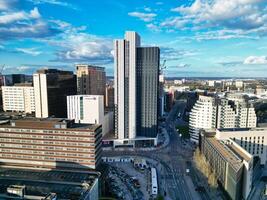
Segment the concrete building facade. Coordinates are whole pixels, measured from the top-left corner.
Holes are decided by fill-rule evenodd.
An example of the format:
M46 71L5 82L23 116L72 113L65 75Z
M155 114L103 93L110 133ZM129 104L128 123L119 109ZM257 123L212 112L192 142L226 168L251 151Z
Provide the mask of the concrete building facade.
M37 165L39 169L50 169L48 170L59 169L77 170L84 169L95 169L101 161L101 151L102 129L101 125L88 125L75 124L74 121L70 120L51 118L46 119L28 118L24 118L26 119L14 120L9 123L0 125L0 140L1 144L0 151L0 165L5 167L30 168L36 168Z
M67 71L62 71L54 69L43 69L36 72L33 76L34 89L35 97L35 107L36 111L35 113L37 118L45 118L53 116L53 117L66 118L67 116L67 95L75 95L77 91L76 88L76 77L73 72Z
M259 157L261 165L265 165L267 160L267 129L265 128L235 128L233 129L217 129L216 132L216 138L221 140L232 139L248 152L254 156L255 157Z
M76 65L77 83L77 94L82 95L105 95L106 77L105 68L96 66L83 64L78 64L80 65Z
M215 138L213 133L209 133L204 131L201 134L201 151L210 166L211 171L214 173L216 178L228 195L229 199L236 200L247 199L250 193L252 188L253 174L253 156L232 140L219 140Z
M192 142L198 143L199 133L200 129L225 128L251 128L256 127L257 123L257 119L254 107L243 96L231 94L223 98L214 97L206 96L199 96L199 100L195 104L192 109L190 113L189 124L191 139Z
M135 32L128 31L125 35L125 39L114 40L114 47L115 51L114 56L114 63L115 67L114 78L115 100L115 133L118 145L134 145L135 141L138 137L142 137L145 140L149 140L156 137L157 131L155 132L158 123L154 121L158 114L158 98L159 64L159 48L155 47L151 48L142 48L141 45L140 36ZM149 130L155 129L151 132L144 131L144 127L146 130L151 129ZM149 97L153 98L148 101ZM155 117L151 116L155 114Z
M69 96L67 97L67 101L68 119L74 119L76 123L91 124L101 124L102 126L102 134L104 135L112 131L113 129L113 114L114 116L113 112L106 112L105 114L104 107L104 97L101 95L72 95L74 96Z
M2 86L3 109L5 112L10 111L27 113L31 114L35 112L35 104L34 87L30 86Z

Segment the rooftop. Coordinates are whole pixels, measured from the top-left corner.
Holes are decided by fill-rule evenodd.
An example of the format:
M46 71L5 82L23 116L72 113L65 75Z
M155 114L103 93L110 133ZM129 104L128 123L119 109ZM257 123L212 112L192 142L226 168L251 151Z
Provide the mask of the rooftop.
M239 131L266 131L267 133L267 127L259 127L257 128L228 128L216 129L220 132L224 132Z
M6 123L0 124L0 128L6 127L11 128L20 128L39 129L62 129L81 130L86 130L94 132L102 125L94 124L80 124L74 123L74 120L72 120L61 118L47 118L43 119L28 117L27 117L19 119L15 120L11 120Z
M87 195L91 188L95 182L99 175L100 174L90 172L86 173L53 171L47 171L12 169L8 169L0 168L0 199L6 195L12 195L8 192L8 188L20 188L20 186L25 186L25 197L32 197L27 199L37 199L33 196L42 197L46 197L50 193L56 193L58 199L83 199L84 196Z
M233 151L222 141L218 140L214 137L207 137L208 142L215 148L228 163L232 166L235 171L237 171L241 169L243 165L242 161L238 155Z

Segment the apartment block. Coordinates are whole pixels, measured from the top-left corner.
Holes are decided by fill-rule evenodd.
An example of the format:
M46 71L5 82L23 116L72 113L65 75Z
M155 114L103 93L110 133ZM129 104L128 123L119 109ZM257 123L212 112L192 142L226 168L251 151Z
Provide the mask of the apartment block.
M106 86L105 101L105 107L110 109L114 109L114 87L113 87L109 85L107 86Z
M226 96L221 98L217 97L205 96L199 96L198 100L193 107L190 113L189 120L189 124L191 139L192 142L198 143L199 133L200 129L226 128L251 128L256 127L257 123L257 119L256 115L255 110L252 104L248 102L246 98L242 95L236 94L227 94Z
M18 112L27 113L31 114L35 112L35 104L34 87L30 86L2 86L3 109L5 112L9 111L14 112Z

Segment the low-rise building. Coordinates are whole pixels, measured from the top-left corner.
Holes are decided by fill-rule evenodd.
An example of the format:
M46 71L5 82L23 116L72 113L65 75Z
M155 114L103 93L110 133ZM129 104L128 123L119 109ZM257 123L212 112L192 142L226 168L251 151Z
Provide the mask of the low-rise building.
M250 193L252 188L253 172L253 156L231 139L225 140L220 140L214 137L214 132L210 132L202 131L201 136L201 143L200 148L202 153L209 164L212 172L216 175L215 176L228 195L229 199L236 200L247 199Z
M216 138L221 140L230 139L234 140L237 143L243 148L255 157L259 157L261 165L265 165L267 157L267 128L233 128L231 129L217 129L216 132Z
M0 199L16 199L39 200L57 200L61 199L90 200L99 200L99 172L84 172L79 171L71 172L55 170L50 171L34 169L20 169L0 168L1 177L0 186L1 187L0 194Z
M104 96L102 95L73 95L67 97L67 101L68 119L73 119L76 123L89 124L101 124L102 126L102 134L104 135L112 131L113 127L114 115L112 111L108 112L104 112Z
M100 164L101 158L102 126L96 124L92 125L86 124L75 124L73 120L50 118L45 119L29 118L24 118L17 120L10 120L12 121L0 125L0 167L4 166L24 168L52 169L66 169L70 170L81 169L94 169Z

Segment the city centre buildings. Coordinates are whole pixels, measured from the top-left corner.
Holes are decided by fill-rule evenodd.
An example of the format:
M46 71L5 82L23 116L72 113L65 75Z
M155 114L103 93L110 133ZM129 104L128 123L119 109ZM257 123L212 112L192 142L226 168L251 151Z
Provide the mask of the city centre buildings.
M67 71L63 71L55 69L42 69L37 71L33 76L33 80L35 97L35 116L38 118L56 117L63 118L67 118L67 95L75 95L77 91L76 84L76 77L73 72Z
M101 149L102 129L101 125L75 124L73 120L69 120L53 118L42 119L32 118L22 118L24 119L14 120L0 124L0 167L21 168L32 168L52 170L59 169L78 170L95 169L98 165L101 159Z
M198 100L193 107L190 113L189 125L190 129L190 133L191 141L198 143L199 133L200 129L226 128L251 128L256 127L257 123L257 119L256 115L255 110L252 104L247 101L244 96L235 94L229 94L223 98L207 96L199 96Z
M35 112L35 104L34 87L32 86L2 86L3 108L5 112L9 111L14 112L12 111L18 112L27 113L31 114Z
M134 146L138 143L147 143L147 145L156 145L157 130L158 124L157 120L158 116L159 76L160 55L160 51L158 47L141 47L141 40L139 35L135 32L127 31L125 34L125 39L114 40L114 62L115 68L114 72L115 104L115 133L117 140L115 140L115 145L121 145Z
M101 124L102 126L102 134L103 136L112 131L113 131L114 119L114 112L111 111L107 112L104 111L104 96L102 95L73 95L67 97L67 101L68 119L74 119L76 123L89 124Z
M202 131L201 136L201 141L200 148L202 153L209 164L211 172L213 172L215 177L224 189L228 195L229 199L236 200L247 199L252 189L253 173L253 156L232 140L230 139L224 140L220 140L214 137L214 132Z

